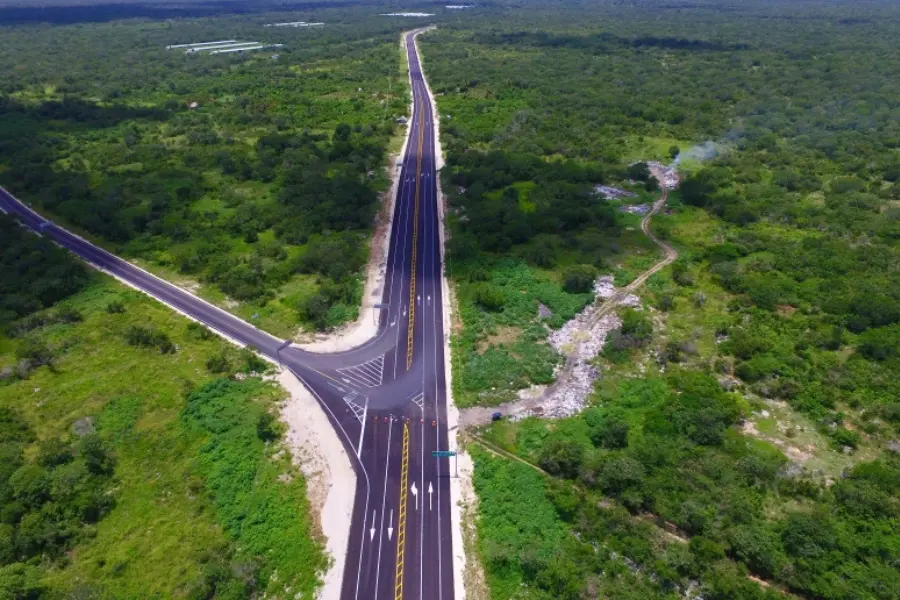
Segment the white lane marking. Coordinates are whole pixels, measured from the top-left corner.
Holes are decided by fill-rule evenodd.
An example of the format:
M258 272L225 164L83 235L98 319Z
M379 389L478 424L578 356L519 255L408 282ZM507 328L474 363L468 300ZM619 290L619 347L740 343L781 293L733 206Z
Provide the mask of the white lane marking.
M363 371L373 377L380 383L379 372L379 368L377 360L373 360L366 363L361 364L356 367L358 370Z
M406 264L406 255L407 235L402 238L403 244L401 254L401 268L403 272L405 272ZM398 327L397 336L398 343L395 346L394 352L395 356L394 361L393 377L396 381L397 375L397 369L399 346L399 329ZM408 231L409 219L409 208L407 205L407 210L405 211L406 221L404 227L404 231ZM406 315L406 308L404 305L404 318Z
M388 471L390 460L390 453L393 425L392 420L389 420L389 428L384 477L384 487L382 503L382 511L380 528L384 531L384 517L386 502L386 498L388 483ZM375 597L377 600L378 584L380 577L380 572L382 549L383 537L380 536L379 540L376 572L375 589ZM391 515L393 514L393 510L391 510Z
M347 405L352 411L360 423L363 424L364 418L367 411L368 397L366 396L364 400L364 406L360 406L357 401L361 395L354 391L343 397L343 399ZM357 450L358 454L361 444Z
M366 469L360 458L358 449L355 454L357 466L362 473L365 479L366 494L365 499L365 506L363 511L364 519L362 526L360 547L357 571L357 578L356 587L354 595L355 600L359 600L359 590L361 579L364 538L365 532L365 515L367 515L370 495L370 480ZM330 407L328 407L321 397L308 383L305 379L292 369L291 371L305 386L316 398L320 405L331 415L333 423L337 425L346 440L348 445L352 448L352 443L346 431Z
M424 532L424 510L420 514L420 567L419 571L420 589L419 599L423 598L424 575L424 549L425 545ZM422 415L424 421L425 412L424 408L425 400L425 355L423 351L422 376L422 392L419 398L421 403L419 405ZM421 429L421 445L420 459L421 467L421 480L424 481L425 445L425 424ZM429 232L427 226L424 229L423 240L425 243L425 260L423 263L423 277L426 272L431 246L428 242ZM424 351L426 332L430 327L429 319L425 317L422 328L422 341L421 346ZM425 208L423 212L423 217L427 223L427 216L430 205L428 198L428 189L427 185L424 194L425 203Z
M343 393L347 393L346 389L330 381L325 382L330 386L334 388Z
M434 318L430 319L435 335L432 335L433 349L434 392L435 424L435 447L440 448L442 420L440 411L439 380L437 353L438 338L444 337L435 334L443 328L443 316L438 327ZM441 544L443 527L441 495L442 497L440 484L437 491L438 497L438 508L437 512L438 524L438 533L437 538L438 544L438 600L443 600L443 544ZM428 219L428 232L432 240L428 248L433 248L437 234L438 219L436 209L438 200L436 196L436 190L430 184L425 191L432 194L432 202L427 204L432 210L432 219ZM435 297L435 309L438 304L437 300L439 296L436 283L441 277L431 277L432 292ZM442 462L437 460L437 477L441 477L442 469Z
M378 382L374 377L358 367L350 367L343 369L343 372L352 378L358 381L365 382L368 387L373 387L377 386Z
M361 425L361 429L359 442L357 452L357 457L360 457L366 426L367 416L367 412L369 399L366 395L365 403L362 416L360 420Z
M400 250L401 233L402 229L399 226L404 217L403 201L405 196L407 200L407 214L409 196L406 192L408 187L400 184L395 202L395 211L396 221L392 225L392 237L395 238L392 244L394 251L392 262L391 279L387 304L393 305L394 295L394 287L398 273L397 268L397 258L404 250ZM406 156L403 161L401 169L401 173L408 173L408 169L412 159L412 146L408 143L412 138L412 127L410 127L410 131L408 136ZM397 356L399 344L399 326L395 335L394 356L394 369L393 376L396 380L396 370ZM402 241L405 249L405 236ZM392 327L396 322L396 314L394 320ZM404 317L406 315L404 307Z

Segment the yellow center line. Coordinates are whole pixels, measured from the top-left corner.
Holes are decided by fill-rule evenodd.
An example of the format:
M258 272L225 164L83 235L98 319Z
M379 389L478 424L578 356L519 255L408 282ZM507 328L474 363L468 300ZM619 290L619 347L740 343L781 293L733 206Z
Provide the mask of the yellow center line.
M421 106L421 95L417 100L419 107L419 127L417 165L415 179L414 210L414 223L412 243L411 272L409 303L409 311L407 349L407 371L411 368L413 356L415 315L416 307L416 280L417 258L418 223L420 196L420 185L424 124L424 112Z
M395 585L395 600L402 600L403 594L403 583L405 552L405 534L407 499L406 490L408 482L409 448L409 431L408 424L404 423L401 468L400 495L399 510L396 566Z

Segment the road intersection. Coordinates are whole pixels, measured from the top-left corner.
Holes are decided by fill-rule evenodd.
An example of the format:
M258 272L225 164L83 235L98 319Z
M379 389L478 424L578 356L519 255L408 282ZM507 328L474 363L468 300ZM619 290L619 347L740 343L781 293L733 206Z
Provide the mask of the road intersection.
M98 247L51 222L0 188L0 210L18 217L23 224L94 265L233 340L279 362L301 380L321 404L351 458L358 478L341 594L342 600L452 600L454 587L449 468L446 458L433 456L433 452L448 450L447 397L445 365L441 235L436 176L434 112L413 40L426 29L405 34L413 107L407 151L403 159L394 210L379 326L375 337L355 349L329 354L315 354L293 346Z

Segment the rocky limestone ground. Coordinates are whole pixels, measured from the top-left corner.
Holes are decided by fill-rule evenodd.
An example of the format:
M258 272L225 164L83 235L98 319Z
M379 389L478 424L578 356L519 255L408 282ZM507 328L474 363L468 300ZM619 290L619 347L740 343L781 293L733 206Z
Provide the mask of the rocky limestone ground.
M507 419L518 420L535 415L551 418L561 418L573 415L583 410L600 372L591 362L602 350L609 332L621 326L621 319L613 312L597 317L606 300L614 297L617 292L611 276L604 276L597 279L594 288L596 300L558 330L551 332L547 341L567 359L565 365L557 368L556 382L548 386L533 386L519 391L517 400L505 403L495 407L473 407L460 411L460 428L487 424L494 412L501 412ZM631 293L618 300L617 306L640 307L640 299Z

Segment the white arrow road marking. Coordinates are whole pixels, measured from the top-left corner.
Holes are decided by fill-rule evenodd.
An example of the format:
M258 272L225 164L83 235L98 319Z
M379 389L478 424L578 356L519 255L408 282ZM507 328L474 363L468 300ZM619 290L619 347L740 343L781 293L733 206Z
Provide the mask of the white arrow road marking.
M407 308L404 304L403 311L403 316L405 317L407 314Z
M376 513L373 509L372 526L370 530L370 540L371 542L374 538L375 532L375 525L374 527L375 519L375 515Z
M388 530L388 537L390 541L392 539L392 535L394 528L392 527L393 513L393 509L391 509L390 514L390 520Z
M411 490L410 490L413 495L415 499L415 507L417 511L418 509L418 490L416 486L415 482L411 485Z
M427 297L427 301L429 307L431 304L431 296L429 295Z
M429 482L428 492L429 496L429 509L431 512L432 508L432 501L433 487L431 482Z
M417 304L421 305L421 295L417 295Z

